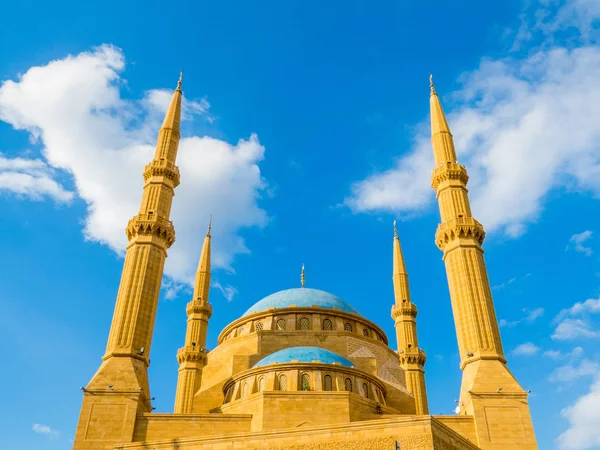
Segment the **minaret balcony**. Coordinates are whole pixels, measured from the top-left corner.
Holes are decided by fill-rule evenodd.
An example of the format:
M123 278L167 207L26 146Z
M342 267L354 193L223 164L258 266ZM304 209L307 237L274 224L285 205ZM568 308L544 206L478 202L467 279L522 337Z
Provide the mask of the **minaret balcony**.
M206 317L208 320L212 315L212 307L211 303L202 301L201 299L197 299L199 300L194 300L188 303L186 307L186 312L189 317L193 314L199 314Z
M485 238L485 232L482 224L471 217L458 217L447 221L439 225L436 234L436 245L443 251L448 243L456 239L472 239L481 246Z
M170 247L175 242L175 230L172 222L154 214L139 214L131 219L127 225L126 232L129 241L139 236L154 236L164 240L166 247Z
M207 355L209 350L196 345L188 345L180 348L177 353L177 359L180 364L187 362L192 362L206 364L207 360Z
M392 306L392 310L391 314L393 319L396 320L403 317L403 316L407 316L413 319L417 316L417 307L413 304L408 302L401 305L396 305Z
M174 163L169 161L164 158L159 158L161 159L156 159L147 164L143 173L145 183L152 177L156 176L159 177L164 177L168 179L172 182L174 188L178 186L180 182L180 172L178 167Z
M422 367L426 364L426 353L421 349L417 347L409 347L399 351L400 363L404 365L407 364L413 364Z
M437 167L432 172L432 176L431 187L435 190L444 182L451 180L457 180L466 186L468 182L469 178L465 167L456 161L452 162L443 163Z

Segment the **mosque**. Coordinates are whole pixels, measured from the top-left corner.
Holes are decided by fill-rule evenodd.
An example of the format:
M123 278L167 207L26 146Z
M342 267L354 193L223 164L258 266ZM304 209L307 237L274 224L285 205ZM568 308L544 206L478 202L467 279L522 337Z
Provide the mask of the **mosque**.
M459 348L462 379L456 415L430 415L424 373L426 354L419 346L416 324L417 308L410 296L408 277L396 228L394 223L392 276L395 298L390 314L395 323L397 351L393 351L383 330L334 294L304 287L304 269L301 276L301 287L278 292L261 299L219 333L218 345L210 351L205 346L212 306L209 301L211 240L210 226L204 240L191 301L187 305L187 327L184 345L177 352L179 367L174 413L154 413L148 378L151 344L166 251L176 241L173 223L169 220L172 200L181 175L175 163L180 136L181 76L158 136L155 157L144 169L144 189L139 213L125 227L129 242L106 349L101 365L83 392L83 400L73 448L79 450L223 450L227 449L298 450L336 449L415 450L535 450L537 446L528 404L528 395L507 368L483 255L484 228L471 214L467 188L468 174L457 160L453 139L432 82L430 96L433 160L432 185L439 202L441 221L434 238L445 263Z

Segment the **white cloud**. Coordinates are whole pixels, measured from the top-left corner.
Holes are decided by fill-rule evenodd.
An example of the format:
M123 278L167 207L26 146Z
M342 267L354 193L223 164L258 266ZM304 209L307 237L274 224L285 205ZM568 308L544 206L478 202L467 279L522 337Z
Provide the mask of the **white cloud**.
M124 229L129 219L137 213L142 195L142 170L153 157L156 135L172 91L160 89L148 91L140 102L123 99L119 88L124 82L120 74L126 65L120 49L105 44L91 51L51 62L44 66L30 68L16 81L5 81L0 87L0 119L20 130L25 130L41 145L43 160L22 160L17 158L0 160L0 188L31 196L47 195L61 201L68 201L72 195L59 182L56 174L72 177L77 195L87 203L84 233L87 239L105 244L117 252L123 252L126 244ZM181 185L177 188L171 216L177 232L177 241L169 251L165 273L178 282L192 283L200 251L206 222L210 214L214 215L213 238L213 266L230 269L234 255L249 251L238 232L245 227L264 226L268 220L265 212L257 203L267 185L258 167L264 156L264 148L255 134L234 144L208 137L190 136L181 139L178 160L181 173ZM206 119L209 106L207 100L195 101L183 98L183 119L199 115ZM2 173L19 173L32 176L32 169L15 169L19 164L30 165L41 174L37 180L3 177ZM182 135L190 135L192 124L182 122ZM190 87L189 91L197 92L200 87Z
M533 323L537 319L543 315L545 311L543 307L538 307L533 309L525 308L521 310L526 315L520 319L512 321L508 321L504 319L500 319L499 324L500 327L513 327L521 323Z
M558 188L589 193L600 198L600 129L595 118L600 117L600 47L583 44L576 48L544 45L527 53L527 57L521 59L510 56L497 60L484 58L477 69L461 76L462 88L452 94L445 91L441 82L437 84L448 113L448 119L454 134L459 160L469 169L470 179L469 185L474 216L484 224L487 230L513 236L523 234L527 224L539 218L549 192ZM391 169L371 175L353 186L345 202L354 212L389 211L396 213L414 213L429 206L435 197L429 183L433 160L428 131L422 126L409 153L398 158ZM423 102L427 101L427 87L424 79Z
M543 356L556 360L565 359L575 359L579 358L583 355L584 351L582 347L576 347L570 352L565 354L559 351L555 350L550 350L543 352Z
M27 197L33 200L42 200L48 197L60 203L69 203L73 198L74 194L64 188L56 181L53 178L55 172L50 166L40 159L12 158L5 158L0 153L0 191L10 192Z
M32 429L35 433L43 434L49 436L53 437L57 437L59 436L59 432L58 431L53 429L49 426L47 425L37 424L33 424Z
M549 380L555 382L564 382L569 383L583 377L596 376L600 373L600 366L597 362L586 359L584 359L577 365L569 364L558 367L549 375Z
M215 281L211 283L211 287L218 289L221 293L228 301L232 301L233 297L238 293L237 289L230 285L223 286L220 282Z
M561 311L554 320L556 326L552 338L556 340L569 340L581 338L595 338L600 337L600 332L591 315L600 313L600 298L596 299L588 299L584 302L577 302L571 307Z
M571 236L569 241L573 246L574 250L579 253L582 253L587 256L591 256L593 252L591 248L584 245L584 243L590 239L593 233L589 229L580 233L575 234ZM568 250L570 247L567 247Z
M527 342L519 345L510 353L515 356L532 356L536 354L540 351L540 348L532 343L531 342Z
M570 424L568 429L557 438L558 450L586 450L600 447L600 379L597 379L591 386L589 392L579 398L571 405L561 411L561 415L568 420Z

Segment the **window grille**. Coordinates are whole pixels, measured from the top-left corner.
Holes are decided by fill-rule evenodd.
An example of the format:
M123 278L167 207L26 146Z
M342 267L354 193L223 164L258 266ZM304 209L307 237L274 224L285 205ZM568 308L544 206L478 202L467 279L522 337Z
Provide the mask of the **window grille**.
M324 385L323 387L324 391L331 391L333 390L332 377L329 375L325 375L324 380Z
M345 391L352 392L352 381L350 378L346 378L345 381L344 385L345 387Z
M332 321L328 319L324 319L323 322L323 330L332 330L333 326L332 325Z
M287 391L287 376L284 374L283 374L279 376L277 380L277 389L281 391Z
M363 335L368 337L369 336L369 332L368 329L363 329Z
M263 329L263 325L262 322L257 322L255 326L256 331L261 331Z
M300 330L309 330L310 328L310 322L308 318L306 317L302 317L300 320Z
M348 323L345 323L344 328L345 332L346 331L352 332L353 330L352 324Z
M301 377L301 390L305 391L309 391L310 389L310 377L308 373L303 373Z
M286 323L285 319L281 318L276 321L276 326L277 330L285 330L286 328Z

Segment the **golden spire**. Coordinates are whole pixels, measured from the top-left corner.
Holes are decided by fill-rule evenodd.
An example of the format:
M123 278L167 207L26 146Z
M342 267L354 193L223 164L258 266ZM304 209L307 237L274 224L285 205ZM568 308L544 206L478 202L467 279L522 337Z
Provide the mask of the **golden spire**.
M396 220L394 220L393 256L393 276L396 299L397 303L402 300L410 301L410 296L408 288L408 283L406 269L401 248L396 226Z
M212 217L211 215L209 222L206 236L205 236L198 267L196 275L196 280L194 288L193 300L200 301L204 303L208 303L208 298L209 294L211 273L210 272L211 244L211 231Z
M301 277L300 276L301 283L301 287L304 288L305 286L305 269L304 264L302 264Z
M181 111L182 93L181 89L182 77L183 72L181 72L177 87L173 93L171 101L167 111L159 133L159 138L157 143L156 158L165 158L170 161L173 156L165 152L170 143L170 139L175 139L179 140L180 132L180 121ZM169 139L161 139L160 133L170 132Z
M449 162L455 162L457 158L451 133L437 93L433 84L432 75L430 75L430 105L431 125L432 143L434 150L434 154L436 166Z

